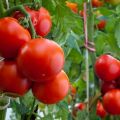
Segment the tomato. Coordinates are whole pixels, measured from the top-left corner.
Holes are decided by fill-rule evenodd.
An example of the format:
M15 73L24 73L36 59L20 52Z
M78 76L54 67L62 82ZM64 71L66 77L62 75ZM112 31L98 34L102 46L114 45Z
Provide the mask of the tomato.
M119 115L120 113L120 90L118 89L114 89L106 93L103 97L103 104L105 109L109 114L114 115Z
M75 96L76 92L76 87L74 87L71 83L70 85L70 91L72 96Z
M103 95L107 92L113 89L117 88L117 86L116 81L104 82L103 80L101 86L101 91Z
M99 7L103 6L103 1L99 0L92 0L92 6L95 7Z
M106 0L104 1L108 2L113 5L117 5L120 4L120 0Z
M106 24L106 20L100 20L98 24L97 23L97 27L99 30L103 30L105 28Z
M98 100L96 108L96 113L99 117L103 118L106 117L107 113L104 108L101 102Z
M31 17L32 22L36 31L38 35L42 36L46 36L50 31L52 26L52 21L50 15L51 14L47 11L49 10L47 10L43 7L41 7L38 11L30 9L27 5L25 8L27 12L28 12ZM18 19L22 17L24 17L24 15L18 11L14 13L13 16L14 18Z
M58 102L63 99L64 99L64 98L67 94L69 90L69 80L65 72L63 71L61 71L61 72L57 74L57 75L53 77L51 82L44 83L40 84L42 83L36 83L36 81L33 85L32 90L34 96L40 101L46 104L54 104Z
M71 9L74 13L78 13L78 4L76 3L66 1L66 6Z
M17 21L16 19L8 17L0 19L0 52L1 56L7 59L14 59L18 54L18 52L22 46L28 42L31 38L31 37L28 31L21 26Z
M2 66L0 70L0 89L1 87L4 92L19 94L18 95L22 96L29 90L31 85L31 81L29 81L24 77L20 75L17 69L17 67L16 62L4 62L4 64L2 64Z
M45 36L50 32L52 25L51 19L47 17L41 17L39 20L39 21L35 28L38 35L43 36Z
M106 54L101 55L96 61L95 64L94 68L95 66L95 72L98 77L104 81L111 81L117 79L120 75L120 62L116 59L110 55Z
M31 80L39 82L43 82L47 81L47 78L51 77L59 73L63 67L64 63L64 53L62 49L58 44L53 41L43 38L40 38L32 40L22 48L18 57L17 61L19 69L22 71L24 75L30 78Z
M78 103L74 105L76 106L75 107L80 110L84 110L86 106L85 103Z
M84 17L84 10L81 10L79 13L81 17Z

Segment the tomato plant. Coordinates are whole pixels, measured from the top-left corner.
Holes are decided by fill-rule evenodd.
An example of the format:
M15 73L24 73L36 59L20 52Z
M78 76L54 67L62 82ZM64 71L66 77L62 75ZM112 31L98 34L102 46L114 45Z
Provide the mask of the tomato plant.
M0 49L0 96L0 120L6 120L3 118L6 112L7 119L26 120L33 120L37 119L44 120L68 120L66 119L75 120L96 120L100 119L109 120L119 120L119 101L118 103L120 86L120 14L119 10L120 6L119 1L111 0L69 0L18 0L11 1L5 0L0 0L0 20L3 19L10 18L10 27L6 22L0 26L0 30L4 30L4 34L0 32L0 46L5 50L8 57L5 57ZM25 40L23 44L20 43L22 37L25 37L26 32L20 32L13 22L22 27L29 35L29 40ZM19 85L22 86L23 78L30 83L30 85L27 90L17 91ZM19 97L12 99L15 96L7 97L12 94L23 94ZM8 115L9 107L12 110L11 119ZM7 32L9 27L9 33L13 32L10 37ZM5 82L7 82L7 87L5 87ZM17 82L11 83L17 79ZM4 82L1 78L5 78ZM8 68L13 69L9 71ZM20 45L18 49L17 45ZM5 75L2 75L3 71ZM69 87L71 83L72 87ZM10 91L10 94L6 93ZM46 105L51 104L53 105Z
M10 17L7 17L0 19L0 52L1 56L7 59L15 59L15 58L18 54L18 52L22 46L28 42L29 40L30 42L31 37L28 31L21 26L16 19Z
M38 83L34 83L33 88L32 86L32 91L35 97L40 101L46 104L54 104L58 102L64 98L67 94L69 89L69 81L67 76L65 72L63 71L62 70L59 74L52 78L51 77L52 81L50 83L46 83L42 84ZM64 90L64 91L61 90L65 89Z

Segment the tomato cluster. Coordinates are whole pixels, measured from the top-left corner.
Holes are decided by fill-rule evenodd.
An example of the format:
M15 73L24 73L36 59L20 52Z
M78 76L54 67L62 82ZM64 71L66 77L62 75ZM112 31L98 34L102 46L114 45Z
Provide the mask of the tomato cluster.
M0 61L0 91L7 94L8 95L21 96L25 95L31 88L33 93L33 94L37 99L46 104L54 104L58 102L64 98L67 94L69 89L69 79L64 71L62 70L64 65L65 60L64 57L64 53L61 47L55 42L51 40L45 38L39 37L41 38L32 39L30 34L29 31L19 24L18 20L17 20L21 15L23 16L18 10L17 12L17 16L18 18L16 19L11 17L7 17L3 18L0 19L0 55L5 59L2 61ZM37 11L29 9L31 8L26 7L26 9L30 15L34 26L36 31L39 35L43 36L47 35L47 34L51 27L51 21L49 12L44 8L42 7Z
M120 98L120 83L119 85L120 81L120 61L110 55L106 54L102 55L96 60L95 66L95 70L96 74L100 79L101 90L103 97L103 105L106 111L110 114L115 115L119 115L120 113L120 106L119 102Z
M43 36L43 37L47 35L50 31L52 26L52 22L49 11L47 10L43 7L42 7L38 10L34 10L30 8L27 6L25 6L26 11L28 12L30 16L35 29L38 35ZM24 17L24 16L20 11L16 11L12 16L17 19L20 19Z

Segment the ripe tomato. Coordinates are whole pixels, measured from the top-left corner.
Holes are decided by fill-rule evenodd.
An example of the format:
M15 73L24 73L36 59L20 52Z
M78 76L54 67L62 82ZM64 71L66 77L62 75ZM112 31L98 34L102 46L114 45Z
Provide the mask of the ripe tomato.
M4 63L1 68L0 71L0 89L1 87L4 92L19 94L18 95L22 96L29 90L31 85L31 81L29 81L24 77L20 75L17 69L16 62L4 62Z
M96 61L95 66L95 72L98 77L104 81L111 81L117 79L120 75L120 62L116 59L110 55L104 54L105 55L101 55Z
M84 110L86 106L85 103L78 103L74 105L76 106L75 107L80 110Z
M77 3L70 2L66 1L66 6L71 9L74 13L78 13L78 7Z
M39 38L37 39L32 40L22 48L18 57L17 62L20 70L22 71L24 75L28 77L32 80L38 82L43 82L47 81L47 77L48 79L54 75L58 74L61 70L63 68L64 62L64 53L62 49L58 44L53 41L43 38Z
M72 96L75 96L76 92L76 87L74 87L71 83L70 85L70 91Z
M84 10L81 10L79 13L81 17L84 17Z
M65 72L63 71L62 71L59 73L54 77L53 77L51 82L44 83L40 84L42 83L34 83L32 89L33 94L37 99L46 104L54 104L58 102L63 99L64 99L64 98L67 94L69 90L69 80Z
M28 12L31 17L32 22L38 35L42 36L46 36L50 31L52 26L52 21L50 15L51 14L47 11L49 10L47 10L43 7L41 7L38 11L30 9L27 5L25 8L27 12ZM14 18L18 19L25 16L20 12L18 11L14 13L13 16Z
M117 88L117 86L116 81L112 81L108 82L102 81L101 86L101 91L103 95L107 92L113 89Z
M99 100L97 103L96 110L96 114L102 118L106 117L107 113L104 108L101 102Z
M99 0L92 0L92 6L95 7L99 7L103 6L103 1Z
M18 54L18 52L22 46L28 42L31 38L31 37L28 31L21 26L17 21L16 19L8 17L6 17L1 19L0 20L0 52L1 56L7 59L14 59Z
M112 90L107 92L103 97L103 104L106 111L110 114L115 115L119 115L120 113L120 90L118 89L114 89Z
M103 30L105 28L106 24L106 20L100 20L98 24L97 23L97 27L99 30Z
M41 36L45 36L50 32L52 25L51 19L48 17L42 17L40 18L38 23L35 27L37 34Z

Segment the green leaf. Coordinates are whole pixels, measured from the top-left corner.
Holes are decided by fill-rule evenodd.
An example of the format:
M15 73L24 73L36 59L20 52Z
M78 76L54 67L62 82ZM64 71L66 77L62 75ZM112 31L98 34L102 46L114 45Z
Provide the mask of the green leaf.
M81 53L80 50L79 46L76 40L76 37L71 34L70 34L67 39L66 44L67 45L71 48L77 49L76 50L80 53Z
M120 49L120 24L119 22L116 26L115 33L115 37L117 41L118 46Z

